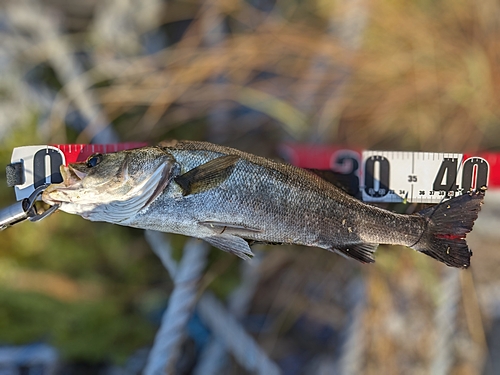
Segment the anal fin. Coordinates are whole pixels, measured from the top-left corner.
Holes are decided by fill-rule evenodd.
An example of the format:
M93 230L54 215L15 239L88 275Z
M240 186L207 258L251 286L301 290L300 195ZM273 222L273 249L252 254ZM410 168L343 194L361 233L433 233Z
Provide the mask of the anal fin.
M354 259L363 263L374 263L375 261L373 255L377 248L379 244L363 243L353 244L347 245L343 247L335 247L333 250L338 252L346 257Z
M233 235L227 234L222 234L209 237L204 237L203 240L204 240L213 246L222 250L233 254L245 260L251 259L254 255L250 248L248 243L243 239L239 237Z

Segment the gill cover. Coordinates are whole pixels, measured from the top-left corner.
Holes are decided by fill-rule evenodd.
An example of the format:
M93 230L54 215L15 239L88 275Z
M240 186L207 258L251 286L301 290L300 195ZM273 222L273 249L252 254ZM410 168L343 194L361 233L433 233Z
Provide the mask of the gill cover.
M173 176L172 172L174 167L174 163L162 163L153 173L148 179L143 180L140 184L134 185L130 191L122 197L99 206L91 212L81 216L93 221L103 221L119 223L133 216L139 211L145 208L157 198L169 184Z

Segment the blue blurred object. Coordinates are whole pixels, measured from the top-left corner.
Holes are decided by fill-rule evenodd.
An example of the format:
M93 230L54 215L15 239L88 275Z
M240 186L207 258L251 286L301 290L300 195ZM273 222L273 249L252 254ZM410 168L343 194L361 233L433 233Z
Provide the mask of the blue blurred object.
M189 335L193 340L195 342L198 349L205 347L208 343L211 337L211 333L205 324L201 320L197 312L195 312L189 321L187 326L187 330Z
M4 346L0 347L0 375L55 375L59 364L59 354L57 350L51 346L41 343L37 343L23 346Z

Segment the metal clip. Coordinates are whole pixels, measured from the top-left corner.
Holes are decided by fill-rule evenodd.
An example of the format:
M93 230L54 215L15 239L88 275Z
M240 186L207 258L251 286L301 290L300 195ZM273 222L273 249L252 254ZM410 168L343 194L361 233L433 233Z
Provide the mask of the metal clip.
M42 193L47 188L48 184L45 184L33 190L35 191L28 197L4 209L0 210L0 230L3 230L18 223L28 220L33 221L31 222L39 221L56 211L60 207L59 203L42 212L38 211L35 205L35 203Z

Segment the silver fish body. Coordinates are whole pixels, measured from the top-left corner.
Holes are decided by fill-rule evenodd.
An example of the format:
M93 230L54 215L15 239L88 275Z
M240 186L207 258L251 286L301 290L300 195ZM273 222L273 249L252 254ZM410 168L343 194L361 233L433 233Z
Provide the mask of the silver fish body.
M150 147L99 156L99 162L74 164L64 170L65 181L58 185L51 185L42 196L47 203L62 203L61 209L95 221L104 221L139 228L182 234L202 239L219 248L245 258L252 255L248 242L284 243L318 247L337 252L364 262L374 262L373 253L379 244L396 244L410 247L427 254L451 266L468 267L471 253L465 241L465 234L471 230L481 205L483 193L472 193L451 200L442 205L411 215L401 215L362 203L309 171L233 149L204 142L175 141L156 147ZM119 184L124 181L129 184L125 188Z

